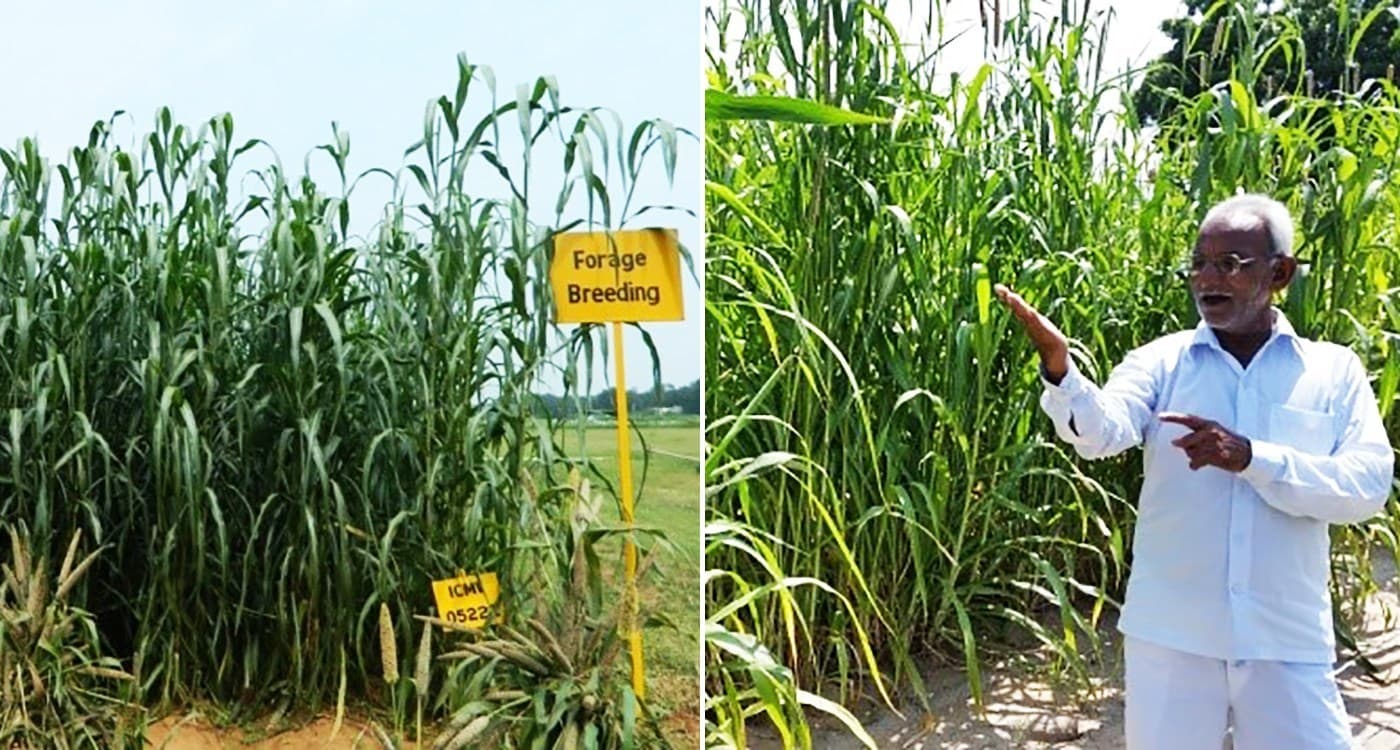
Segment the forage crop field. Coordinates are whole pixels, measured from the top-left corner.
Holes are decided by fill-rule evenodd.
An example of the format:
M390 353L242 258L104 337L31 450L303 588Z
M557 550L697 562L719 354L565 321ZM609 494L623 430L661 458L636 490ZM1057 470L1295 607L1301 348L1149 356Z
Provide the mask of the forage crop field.
M1081 369L1098 379L1137 343L1195 324L1194 309L1178 276L1206 208L1239 190L1270 193L1288 204L1298 225L1303 276L1279 303L1302 335L1346 344L1367 363L1392 440L1400 442L1396 397L1400 379L1400 250L1400 94L1391 80L1359 81L1330 97L1303 89L1261 94L1255 62L1273 54L1303 65L1298 38L1265 38L1247 9L1216 3L1200 26L1199 49L1232 53L1234 79L1183 102L1176 114L1150 126L1124 105L1131 81L1103 67L1102 49L1111 22L1085 2L1064 3L1054 20L1033 18L1025 3L1007 10L992 61L968 74L947 76L935 41L900 40L887 3L834 0L723 0L710 10L707 50L712 103L707 122L706 537L707 720L714 741L745 745L745 720L763 715L792 746L810 743L803 705L833 713L887 691L922 692L920 666L932 659L960 663L976 701L988 655L1028 641L1049 653L1063 678L1087 685L1086 660L1098 647L1101 622L1119 602L1126 576L1140 464L1133 454L1089 467L1055 443L1049 422L1039 413L1035 355L989 294L995 281L1015 287L1070 334ZM1334 591L1344 643L1374 582L1368 557L1378 545L1395 550L1400 518L1393 498L1386 515L1334 533Z
M571 393L600 340L592 326L562 332L552 324L546 271L553 231L626 226L641 209L624 200L643 173L674 170L678 131L660 119L627 129L606 110L565 106L551 77L499 92L491 69L458 59L456 88L431 103L402 167L347 173L350 136L339 130L307 159L323 159L336 176L325 185L286 170L270 145L240 133L231 114L188 126L161 109L150 131L125 139L118 118L94 124L88 141L66 151L43 151L30 139L0 150L0 514L5 528L0 585L0 746L139 747L145 722L192 703L213 704L233 722L259 716L358 710L373 716L377 738L507 745L587 739L592 747L618 747L655 737L654 726L612 658L618 640L615 613L600 611L595 543L625 532L593 529L580 506L614 501L600 490L582 499L577 478L586 462L553 439L565 424L544 415L535 394L544 376L561 374ZM433 614L429 582L460 570L498 572L508 617L494 641L464 644L414 617ZM367 234L351 233L351 200L365 180L389 185L391 197Z

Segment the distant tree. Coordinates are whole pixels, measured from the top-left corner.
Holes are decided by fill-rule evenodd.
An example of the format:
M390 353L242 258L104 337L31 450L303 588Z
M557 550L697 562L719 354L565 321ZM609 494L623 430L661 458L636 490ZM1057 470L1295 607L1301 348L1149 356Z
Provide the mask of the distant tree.
M1186 0L1187 17L1166 20L1160 28L1173 40L1173 48L1162 56L1131 97L1140 118L1161 122L1180 106L1180 97L1190 98L1233 76L1251 85L1260 102L1288 90L1328 97L1355 90L1363 80L1393 76L1396 62L1400 60L1400 13L1393 0L1287 0L1257 3L1246 16L1258 27L1257 44L1247 48L1240 41L1246 38L1235 6L1249 10L1248 3L1212 2L1208 0ZM1354 67L1348 70L1348 47L1355 42Z
M698 379L680 387L664 384L659 392L653 389L639 390L628 389L628 404L631 411L639 412L643 410L664 407L679 407L683 414L699 415L701 407L700 381ZM546 413L556 417L571 418L578 415L578 405L586 412L597 414L615 414L615 389L604 387L591 396L575 399L549 394L540 394L537 408L540 413Z
M697 380L688 385L675 389L669 405L680 406L684 414L698 415L701 411L701 396L700 381Z

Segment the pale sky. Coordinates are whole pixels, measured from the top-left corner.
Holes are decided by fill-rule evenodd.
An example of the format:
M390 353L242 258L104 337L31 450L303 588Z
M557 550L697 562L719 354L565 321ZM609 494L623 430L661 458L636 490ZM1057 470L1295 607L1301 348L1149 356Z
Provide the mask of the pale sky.
M1185 6L1181 0L1161 0L1155 3L1135 0L1029 0L1030 11L1042 27L1061 12L1063 5L1068 5L1072 16L1077 20L1087 7L1089 19L1098 19L1096 30L1107 20L1109 32L1104 41L1102 82L1107 82L1131 68L1141 68L1171 49L1171 40L1159 30L1163 21L1184 16ZM946 82L949 74L956 72L966 81L985 62L984 35L978 12L978 0L952 0L943 5L943 38L952 40L940 53L935 69L938 79ZM908 0L891 0L889 16L906 40L916 43L928 28L937 28L929 23L931 3ZM1118 132L1116 121L1105 120L1100 137L1109 141L1116 139ZM1102 107L1115 109L1119 106L1117 89L1110 89L1102 99ZM1003 14L1019 12L1018 0L1000 0ZM1098 43L1097 32L1090 41Z
M1121 71L1124 65L1145 63L1170 49L1170 42L1159 30L1163 20L1184 15L1184 4L1179 0L1144 2L1140 0L1089 0L1088 5L1090 17L1112 12L1110 32L1106 42L1104 76ZM978 0L952 0L941 4L943 9L944 37L949 39L962 34L941 53L943 66L950 70L959 70L965 75L975 70L982 61L982 33L978 11ZM907 40L914 41L922 33L930 14L931 3L906 0L891 0L889 16L896 27L902 29ZM1062 6L1061 0L1030 0L1031 13L1044 21L1058 14ZM1003 14L1018 12L1018 0L1000 0ZM1085 0L1074 0L1068 3L1072 13L1084 12Z
M512 100L517 85L547 74L556 77L564 106L612 108L629 131L642 120L659 117L702 136L701 17L699 3L628 0L501 2L490 0L401 0L391 3L360 0L250 0L230 6L162 0L24 2L0 0L6 35L0 50L5 92L0 114L0 146L11 149L22 136L35 136L51 163L85 140L92 123L121 108L131 115L117 142L128 147L136 133L149 131L159 106L170 106L176 121L194 127L221 111L234 115L236 140L257 137L270 143L288 172L300 176L305 155L331 140L332 120L351 136L350 174L379 166L394 171L404 164L404 150L422 135L426 103L455 89L457 53L494 69L501 100ZM636 202L677 205L695 213L650 213L631 226L674 226L701 272L701 151L698 139L682 137L674 189L667 187L659 159L652 180L639 187ZM679 386L701 377L704 299L688 272L684 277L685 322L647 324L662 356L662 380ZM377 195L367 182L352 196L352 234L364 234L377 218L388 189ZM629 387L647 387L652 369L638 335L630 334L625 344ZM339 187L323 154L312 161L312 175L327 193ZM268 158L256 149L239 160L245 168L262 167ZM546 154L536 161L535 174L539 179L560 158ZM538 202L552 205L555 187L533 192ZM593 391L612 381L599 365ZM475 87L469 102L485 91Z
M942 40L952 40L939 53L934 67L942 80L955 71L966 80L985 61L982 29L978 11L979 3L989 5L999 1L1005 15L1019 11L1019 0L888 0L887 16L900 33L901 42L911 47L910 59L921 41L933 41L938 32L930 20L936 18L935 8L942 9ZM1101 17L1112 12L1111 32L1106 41L1104 72L1105 78L1120 72L1128 65L1139 66L1170 50L1170 40L1160 32L1160 25L1165 19L1180 17L1184 12L1184 3L1179 0L1161 0L1157 2L1132 0L1030 0L1030 12L1043 23L1059 13L1063 5L1068 5L1077 19L1087 2L1091 17ZM736 39L743 34L742 19L735 13L727 37ZM717 8L723 0L702 0L707 8ZM712 26L705 29L708 38L714 40L715 30ZM932 29L931 35L925 36L925 29Z

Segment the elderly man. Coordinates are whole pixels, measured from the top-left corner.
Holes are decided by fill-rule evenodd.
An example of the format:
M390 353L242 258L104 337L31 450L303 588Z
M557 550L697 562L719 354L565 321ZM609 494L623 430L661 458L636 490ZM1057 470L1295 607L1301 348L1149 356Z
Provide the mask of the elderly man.
M1331 672L1334 650L1330 596L1328 524L1359 522L1383 509L1391 484L1394 456L1360 358L1345 347L1301 338L1270 300L1288 286L1295 273L1290 215L1282 204L1261 195L1239 195L1211 208L1200 227L1189 265L1189 284L1202 322L1194 329L1164 336L1129 353L1100 389L1076 371L1062 331L1014 292L998 284L997 296L1014 313L1039 353L1044 387L1041 403L1060 436L1086 458L1104 457L1144 445L1144 470L1134 542L1134 560L1119 628L1125 634L1127 747L1131 750L1220 749L1230 723L1236 750L1328 750L1351 747L1347 716Z

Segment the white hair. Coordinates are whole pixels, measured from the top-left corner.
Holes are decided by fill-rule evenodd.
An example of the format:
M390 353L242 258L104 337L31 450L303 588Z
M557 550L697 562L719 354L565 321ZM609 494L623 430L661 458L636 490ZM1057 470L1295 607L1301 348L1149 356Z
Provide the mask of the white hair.
M1210 208L1200 226L1218 224L1232 230L1249 231L1263 226L1269 238L1271 255L1292 256L1294 229L1291 216L1286 206L1270 197L1258 194L1240 194L1224 200Z

